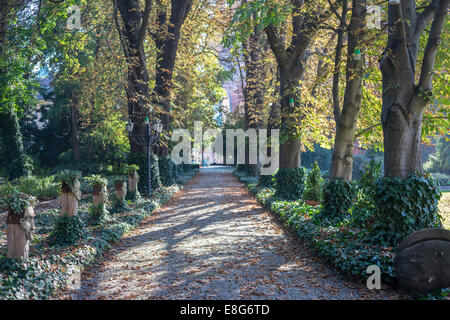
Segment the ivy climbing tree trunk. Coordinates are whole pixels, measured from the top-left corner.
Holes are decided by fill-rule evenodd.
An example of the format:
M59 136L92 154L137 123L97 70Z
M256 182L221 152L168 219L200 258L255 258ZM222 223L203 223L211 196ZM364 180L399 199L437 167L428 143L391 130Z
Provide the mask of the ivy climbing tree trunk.
M406 178L410 172L422 171L421 143L423 110L432 98L432 75L435 59L448 9L449 0L434 0L427 6L419 12L414 1L402 0L396 5L389 5L388 14L388 39L386 47L380 62L383 84L383 97L381 118L384 138L384 164L385 176ZM425 50L420 73L416 72L420 38L430 21L432 21ZM414 79L419 79L417 85Z
M152 4L152 0L146 0L144 11L140 11L139 0L112 0L114 7L114 16L117 30L118 30L125 56L128 68L127 75L127 83L126 90L128 105L128 113L131 120L134 124L132 135L146 135L145 119L149 113L149 97L148 72L146 66L145 54L143 45L151 9ZM138 141L136 137L129 136L131 153L145 154L146 150L146 145L145 141ZM117 12L119 11L122 23L120 23Z
M307 57L307 51L316 32L320 23L330 16L331 12L330 8L326 10L313 8L311 4L301 0L292 0L292 31L293 35L289 46L285 48L283 37L279 29L274 25L270 23L265 30L270 47L275 56L278 66L280 88L279 92L280 96L280 168L296 168L300 166L300 114L301 110L298 91L299 87L299 82L303 75L304 70Z
M365 26L367 0L354 0L352 6L352 11L351 20L348 28L348 41L346 71L346 85L342 110L340 106L339 95L339 72L341 60L341 54L343 46L344 28L346 28L347 1L344 0L341 16L341 22L339 30L335 56L335 67L333 79L333 94L334 114L336 125L336 130L331 169L331 178L342 178L346 180L352 180L353 158L353 146L355 139L357 121L361 103L363 67L362 49L362 39L364 35L363 30ZM359 49L359 55L354 52Z
M169 136L171 117L171 94L173 74L177 52L179 42L181 33L181 28L192 7L192 0L171 0L170 19L167 18L167 8L164 2L157 1L158 6L157 21L157 30L155 34L152 34L157 48L157 58L156 67L155 86L154 90L156 103L160 106L158 113L158 117L161 121L163 125L163 134L159 146L155 148L158 156L167 156L169 152L168 147Z

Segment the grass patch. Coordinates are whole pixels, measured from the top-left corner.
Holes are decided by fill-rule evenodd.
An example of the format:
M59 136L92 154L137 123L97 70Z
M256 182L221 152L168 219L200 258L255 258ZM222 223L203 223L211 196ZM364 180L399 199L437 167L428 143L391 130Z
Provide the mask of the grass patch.
M439 212L443 219L443 227L450 230L450 192L446 191L448 192L442 192L442 196L438 204Z

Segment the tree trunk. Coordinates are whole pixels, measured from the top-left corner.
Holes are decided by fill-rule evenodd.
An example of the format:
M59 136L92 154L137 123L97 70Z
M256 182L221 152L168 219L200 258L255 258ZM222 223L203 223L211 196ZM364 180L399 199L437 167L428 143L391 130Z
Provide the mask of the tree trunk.
M398 5L389 5L388 22L389 31L387 47L380 61L383 83L383 99L381 116L384 140L384 160L385 176L406 178L408 174L422 171L421 140L423 110L430 101L432 93L432 75L436 53L438 48L447 11L449 0L434 0L420 13L416 12L415 2L404 0ZM430 20L433 20L425 50L418 84L415 83L418 51L420 38Z
M296 168L301 166L301 143L299 135L300 131L300 111L298 95L297 93L300 79L303 73L303 68L296 68L288 65L280 67L280 94L281 116L281 124L280 131L281 135L280 148L280 168ZM294 103L292 106L292 100Z
M340 55L342 48L343 34L338 34L338 42L336 50L336 55L335 72L333 80L333 89L334 111L336 126L335 145L334 143L331 171L331 178L341 178L348 180L352 180L353 156L353 146L355 139L355 133L357 121L361 103L363 67L363 59L357 60L354 54L355 48L363 51L361 42L365 25L366 15L366 0L353 0L351 21L348 27L348 43L346 73L346 85L342 110L340 110L338 92ZM342 14L341 28L345 27L345 14ZM344 12L346 13L347 2L345 0L344 5Z
M29 245L34 229L34 219L35 215L32 207L28 207L20 214L12 213L11 210L8 214L7 223L7 258L21 258L28 259L29 255Z
M146 0L144 13L141 12L138 0L113 0L116 26L119 33L127 62L128 69L127 74L127 83L126 90L128 105L128 112L130 119L134 124L132 135L146 135L145 119L149 113L149 89L148 82L149 78L146 66L145 54L143 44L144 40L151 7L151 0ZM133 153L145 154L146 150L146 144L143 138L137 138L130 135L129 139L130 143L130 151ZM119 11L123 25L123 30L120 24L117 15L117 11Z
M168 144L170 131L171 113L171 94L173 74L178 46L181 33L181 28L192 6L192 0L171 0L171 12L169 22L167 22L167 12L166 7L162 5L157 17L158 25L158 32L154 37L156 46L158 51L157 56L157 60L155 80L155 88L154 88L156 103L160 106L158 117L161 121L163 125L163 135L159 145L155 149L156 154L161 157L166 157L169 153Z
M273 24L268 25L265 30L270 47L277 61L280 78L280 109L281 113L280 117L281 121L280 126L280 168L296 168L300 166L300 149L301 145L300 136L301 119L300 114L301 110L298 95L299 80L302 78L307 58L307 50L311 43L312 38L319 29L318 26L329 17L333 10L326 10L322 7L318 7L301 0L292 0L291 14L292 32L292 36L289 46L285 48L285 40L282 31ZM334 3L330 2L333 7Z
M263 61L268 48L268 44L263 32L256 27L254 27L253 31L247 42L243 44L245 68L246 82L244 91L245 109L245 129L260 129L262 122L262 111L264 102L264 98L266 90L265 79L267 72L266 66ZM249 164L249 144L246 142L245 158L246 163L251 174L256 175L260 166L259 157L257 159L258 163L253 165Z
M72 143L73 159L75 163L81 162L80 161L81 157L80 152L80 146L78 126L78 116L77 99L77 95L78 93L72 90L70 93L70 101L69 99L71 114L71 123Z

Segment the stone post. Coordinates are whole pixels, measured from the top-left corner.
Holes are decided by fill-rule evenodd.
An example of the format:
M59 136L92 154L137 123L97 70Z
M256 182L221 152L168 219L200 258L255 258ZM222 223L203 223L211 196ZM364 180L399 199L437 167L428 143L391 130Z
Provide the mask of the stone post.
M9 210L7 220L7 258L20 258L29 259L29 243L32 237L33 232L35 228L34 225L34 218L35 216L33 208L29 205L21 214L17 214Z
M132 195L136 193L139 180L140 177L139 176L136 171L134 171L129 175L128 180L128 191L130 195Z
M79 196L77 193L77 191L71 190L69 186L63 181L62 183L61 192L61 212L64 216L66 214L71 217L77 214L78 212L78 206ZM74 182L74 188L79 191L80 183L78 179L77 178Z
M96 184L98 185L93 185L93 204L96 208L101 206L106 209L106 203L108 199L108 194L106 185L102 185Z
M115 180L115 194L118 202L125 204L125 199L127 187L125 179Z

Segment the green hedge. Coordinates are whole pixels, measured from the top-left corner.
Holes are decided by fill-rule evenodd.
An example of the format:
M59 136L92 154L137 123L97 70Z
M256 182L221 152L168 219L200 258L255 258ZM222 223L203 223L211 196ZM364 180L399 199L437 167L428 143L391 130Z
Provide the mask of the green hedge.
M175 183L175 178L174 165L172 161L169 157L159 158L159 170L161 182L163 186L169 186Z
M307 172L305 168L299 167L301 168L280 168L275 175L275 187L277 196L288 200L292 200L301 199L305 188Z
M312 170L309 171L308 176L306 182L306 188L304 196L304 199L314 201L321 202L322 198L323 186L323 180L320 169L316 161L313 166Z
M343 221L348 215L349 210L351 207L356 194L356 189L352 183L341 179L328 180L323 187L323 193L322 197L323 201L322 209L320 213L320 217L327 220L337 223Z
M60 192L60 182L55 180L55 176L42 177L30 176L23 176L13 181L13 184L17 189L26 194L32 195L36 197L41 200L45 200L55 198L59 196Z
M375 199L378 209L375 213L375 221L372 232L376 240L388 244L395 245L405 237L411 233L424 228L441 227L441 218L438 212L438 204L441 194L437 185L430 175L416 175L412 174L406 179L385 177L377 181L375 185Z
M258 185L262 187L271 187L275 184L274 179L275 178L271 175L259 175L258 178Z

